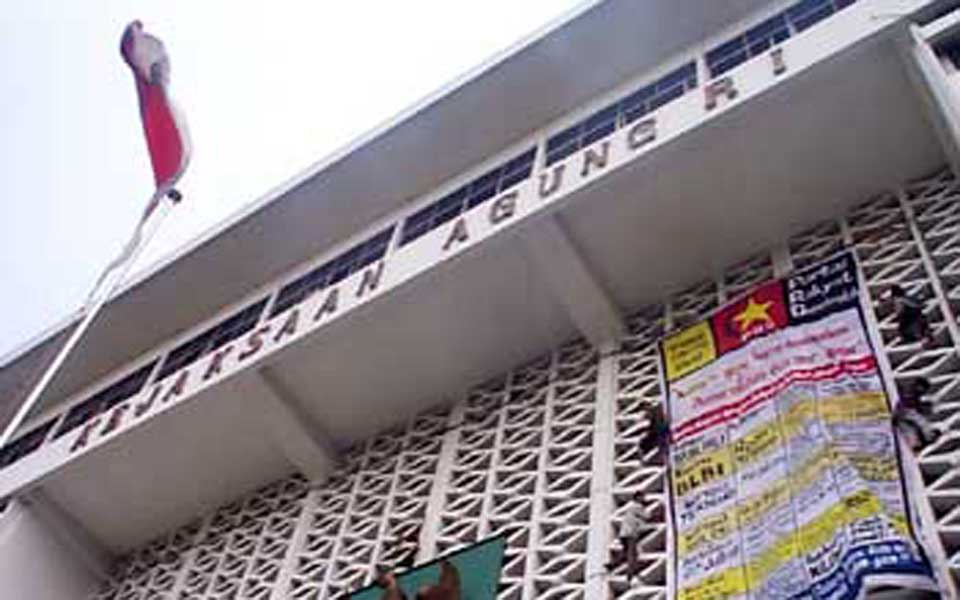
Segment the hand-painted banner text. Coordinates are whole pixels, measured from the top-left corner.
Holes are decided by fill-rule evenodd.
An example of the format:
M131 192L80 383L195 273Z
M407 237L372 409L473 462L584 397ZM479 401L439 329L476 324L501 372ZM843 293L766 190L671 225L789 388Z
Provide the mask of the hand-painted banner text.
M869 579L912 586L928 580L929 571L909 528L889 405L860 313L856 265L852 256L845 253L796 275L759 286L743 298L720 309L715 315L664 339L661 344L671 429L670 474L675 556L674 587L677 599L751 598L856 599Z

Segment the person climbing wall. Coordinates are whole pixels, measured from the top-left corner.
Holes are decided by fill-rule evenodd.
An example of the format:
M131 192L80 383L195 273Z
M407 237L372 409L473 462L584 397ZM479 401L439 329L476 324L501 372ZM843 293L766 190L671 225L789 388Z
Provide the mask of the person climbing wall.
M923 309L923 303L918 299L907 294L905 290L899 285L893 285L890 289L890 295L892 300L897 322L898 330L901 340L905 343L923 342L927 344L933 341L932 332Z
M646 457L652 450L656 449L659 451L653 457L652 462L657 463L665 459L668 449L670 439L669 424L663 410L662 405L646 406L645 411L648 424L645 432L639 443L639 447L642 457Z
M894 410L893 417L894 425L899 433L904 436L908 444L914 452L918 452L928 445L935 442L941 434L940 430L931 422L932 408L929 403L924 401L924 397L928 395L932 386L929 380L923 376L911 381L902 391L897 405Z
M650 520L652 512L656 507L656 502L651 502L648 507L646 495L638 490L633 495L625 510L624 517L619 532L621 550L611 552L611 560L605 566L608 571L612 571L625 562L627 563L627 580L629 584L634 576L639 576L639 545L644 534L657 528Z

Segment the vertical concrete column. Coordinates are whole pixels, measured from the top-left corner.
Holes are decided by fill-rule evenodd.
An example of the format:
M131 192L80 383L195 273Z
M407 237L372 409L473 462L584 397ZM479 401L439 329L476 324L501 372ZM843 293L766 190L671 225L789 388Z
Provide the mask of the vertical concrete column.
M960 348L960 329L943 287L938 270L927 247L922 233L916 221L915 214L912 207L907 200L905 191L901 188L897 192L898 199L902 210L907 217L908 226L919 253L939 307L943 311L948 332L954 348Z
M537 451L538 456L537 461L535 489L532 500L532 507L528 537L528 550L525 557L524 600L534 600L537 596L538 592L535 582L535 575L539 570L540 557L537 551L541 543L541 529L540 525L544 519L544 504L547 493L546 471L549 463L548 448L551 442L552 431L550 426L553 421L555 393L553 380L557 372L557 353L553 352L548 373L551 381L547 386L544 408L544 428Z
M182 564L177 574L176 579L170 593L172 598L179 598L185 595L186 589L187 579L193 565L199 553L199 544L205 537L211 525L214 515L212 511L204 517L193 538L193 542L190 549L182 555Z
M451 478L456 458L456 450L465 417L464 400L460 399L452 408L449 414L432 487L430 493L419 540L419 554L417 558L417 563L425 562L437 555L437 542L442 525L442 516L448 484Z
M363 484L364 477L359 473L353 473L348 502L342 517L329 558L329 567L325 571L323 583L319 596L323 598L328 597L328 590L333 586L336 573L336 562L339 557L344 554L345 536L349 532L350 516L354 512L357 500L357 496ZM369 441L364 444L364 449L369 448Z
M512 387L515 374L511 371L507 377L503 401L497 409L497 422L495 426L495 440L493 446L490 465L487 469L482 506L477 539L481 540L489 536L492 531L489 515L492 514L494 505L493 492L496 486L496 479L497 469L500 465L500 454L504 441L504 429L506 425L506 406L509 401L509 391Z
M3 598L39 600L73 600L86 597L95 591L104 574L105 559L101 558L102 550L94 547L85 548L84 532L64 530L75 526L53 515L58 511L51 508L44 499L33 497L24 501L14 498L0 521L0 586Z
M587 542L586 600L607 600L607 578L599 576L605 569L612 535L611 523L614 506L613 497L613 477L616 399L617 391L617 346L612 342L599 347L600 353L597 380L593 446L593 475L590 492L590 525Z
M960 101L935 53L917 25L910 23L901 31L898 40L900 51L906 65L908 74L918 93L925 107L927 115L943 148L951 169L956 175L960 176Z

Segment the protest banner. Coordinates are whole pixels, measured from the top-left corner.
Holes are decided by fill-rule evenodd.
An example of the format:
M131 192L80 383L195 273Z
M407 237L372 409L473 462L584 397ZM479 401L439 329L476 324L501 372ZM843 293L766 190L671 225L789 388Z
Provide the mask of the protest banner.
M851 253L842 253L816 266L761 285L704 320L662 339L660 347L671 436L669 464L674 597L684 600L784 598L853 600L869 585L900 585L908 588L931 589L930 569L911 529L897 446L891 423L890 405L862 314L856 263Z

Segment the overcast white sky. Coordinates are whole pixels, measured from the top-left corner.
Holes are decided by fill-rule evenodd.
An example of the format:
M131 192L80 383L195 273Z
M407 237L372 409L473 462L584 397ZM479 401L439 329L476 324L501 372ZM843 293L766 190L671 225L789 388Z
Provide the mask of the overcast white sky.
M150 0L141 2L21 0L5 3L0 23L0 296L0 357L78 309L100 271L122 247L151 192L152 180L137 113L133 81L117 50L124 25L138 17L148 31L163 39L172 58L172 91L187 117L194 146L193 162L180 186L186 198L166 222L135 270L143 270L267 191L523 37L581 4L582 0L427 0L273 1L267 2Z

